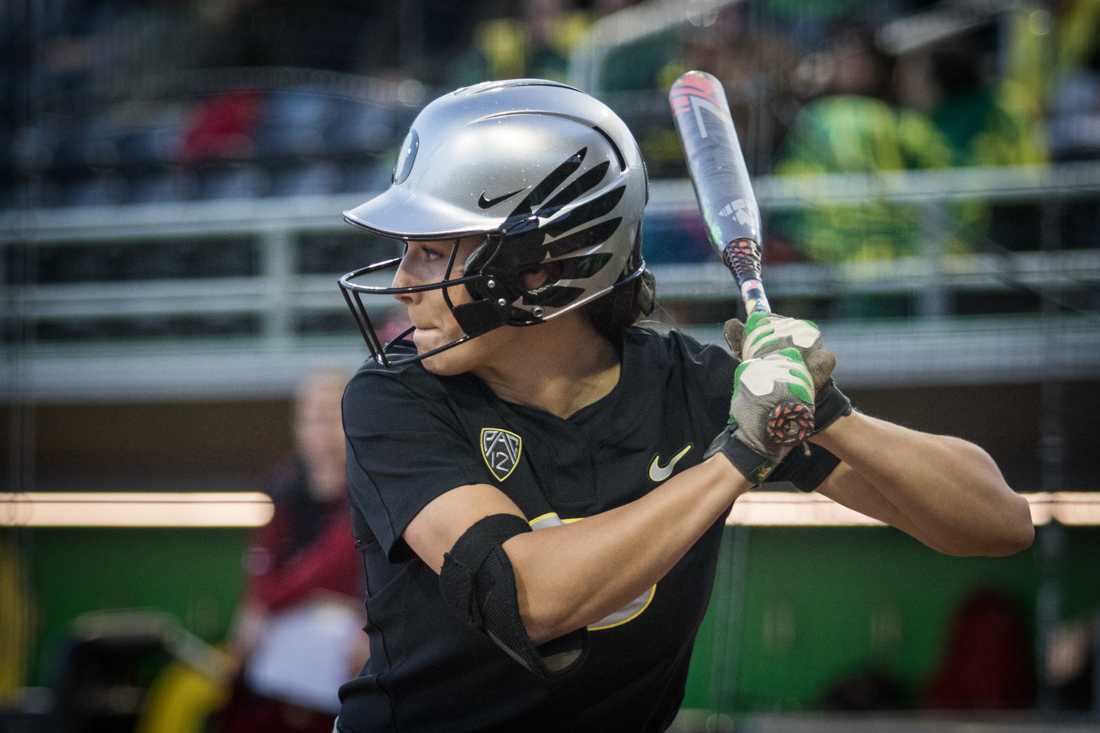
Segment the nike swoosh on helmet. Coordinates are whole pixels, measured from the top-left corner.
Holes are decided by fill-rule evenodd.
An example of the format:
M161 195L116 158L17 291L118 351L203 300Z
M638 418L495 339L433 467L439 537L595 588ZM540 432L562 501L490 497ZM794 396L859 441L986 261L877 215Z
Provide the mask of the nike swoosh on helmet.
M484 191L482 192L477 205L482 209L488 209L505 200L514 196L525 189L521 188L514 191L492 199L487 199Z

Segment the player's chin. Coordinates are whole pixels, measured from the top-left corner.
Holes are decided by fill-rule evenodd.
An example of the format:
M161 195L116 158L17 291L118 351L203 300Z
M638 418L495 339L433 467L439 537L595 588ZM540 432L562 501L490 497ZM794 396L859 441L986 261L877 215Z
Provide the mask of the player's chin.
M447 368L447 359L445 355L441 354L436 355L422 359L421 363L425 370L433 374L441 376L448 376L454 373Z
M422 360L422 364L427 371L440 376L449 376L463 373L468 370L460 354L463 345L457 345ZM446 336L438 329L416 330L413 340L418 352L422 354L444 345L454 339Z
M422 364L427 371L438 376L453 376L469 372L471 367L461 359L456 359L448 350L422 360Z

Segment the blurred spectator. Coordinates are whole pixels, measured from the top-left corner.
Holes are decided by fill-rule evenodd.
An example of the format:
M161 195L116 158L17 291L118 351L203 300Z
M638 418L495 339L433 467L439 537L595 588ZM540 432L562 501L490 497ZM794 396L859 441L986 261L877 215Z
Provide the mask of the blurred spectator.
M891 59L877 46L872 29L863 26L837 25L827 57L819 60L829 81L826 94L803 107L787 139L776 173L788 176L809 176L830 173L874 174L881 171L899 171L943 167L951 164L950 150L929 119L919 113L898 108L892 104ZM808 258L823 262L883 259L919 253L922 235L918 211L914 207L880 201L870 201L862 204L817 206L777 218L774 228Z
M345 452L339 401L348 375L329 371L312 374L301 387L296 400L294 428L296 456L277 471L269 491L276 507L272 521L259 531L246 560L250 579L231 642L244 667L221 719L222 732L305 730L329 731L337 705L336 688L357 672L369 654L359 609L361 567L352 543L345 482Z
M792 78L798 63L798 51L786 36L766 22L749 17L749 3L723 8L715 17L699 27L684 24L683 56L661 70L659 86L666 90L681 73L690 69L701 69L713 74L722 81L750 168L768 166L785 134ZM657 148L651 141L648 147L656 154L665 149L672 156L683 157L678 144Z
M315 69L350 70L355 67L364 41L372 36L384 11L379 4L346 2L304 3L293 0L219 0L196 3L208 25L224 30L223 44L213 61L222 66L269 67L291 67Z
M1058 693L1059 709L1100 712L1100 614L1093 615L1065 623L1056 628L1047 641L1045 649L1044 680L1047 685Z
M978 591L965 598L951 616L945 650L925 692L925 707L940 710L994 710L1026 708L1033 703L1035 692L1029 641L1024 621L1013 603L995 591Z
M1038 127L1022 110L1013 109L995 80L989 78L985 56L977 33L968 33L946 41L931 51L930 68L934 86L935 101L930 110L931 117L952 151L952 164L958 166L986 166L1039 164L1047 161L1045 143Z
M350 526L345 489L345 449L339 405L347 376L340 372L322 371L307 377L296 397L294 420L295 456L275 473L269 491L275 504L275 515L271 522L260 530L248 556L247 567L251 577L247 597L248 604L262 613L277 611L303 600L316 590L322 589L354 599L359 597L359 564L350 541ZM251 645L246 637L239 637L247 650Z
M1020 111L1036 124L1041 123L1057 90L1068 76L1087 64L1100 45L1100 4L1094 0L1063 0L1054 3L1032 1L1015 3L1006 31L1006 56L1003 88L1007 106Z
M949 35L915 54L916 59L904 58L899 67L899 88L911 92L916 85L902 80L927 74L927 82L922 92L902 100L928 113L950 151L952 166L1015 166L1044 164L1049 158L1041 125L1018 106L1014 107L1003 82L993 77L993 49L985 47L986 27ZM960 239L978 245L988 233L991 219L991 206L981 199L970 199L954 203L951 208Z
M1057 6L1056 31L1040 37L1033 26L1042 27L1042 10L1031 8L1035 22L1026 24L1016 22L1017 37L1032 41L1041 48L1043 39L1051 43L1049 36L1056 35L1055 47L1044 54L1048 59L1053 51L1056 56L1052 77L1046 84L1046 106L1044 110L1049 116L1048 129L1051 154L1058 159L1100 158L1100 41L1100 2L1092 1L1064 3ZM1017 65L1021 70L1030 59L1023 58Z
M86 2L72 1L54 4L53 14L44 9L28 25L28 31L39 39L29 72L32 94L40 96L39 102L56 103L62 99L80 100L88 92L131 94L146 81L187 68L201 67L210 54L220 52L217 20L202 9L213 4L171 1L152 3L131 2ZM73 104L61 107L74 113Z
M35 624L35 608L32 596L28 587L21 559L23 553L13 536L0 536L0 617L3 621L4 632L0 634L0 703L11 702L15 695L23 685L29 656L30 643Z
M604 57L599 71L601 88L608 92L651 92L654 88L667 89L668 85L663 83L668 60L677 56L681 44L678 32L674 30L666 30L661 32L648 34L618 48L608 49L609 53ZM598 20L637 4L637 0L596 0L593 5L593 17ZM636 137L640 130L634 129Z
M1051 118L1048 124L1049 140L1052 157L1059 160L1084 159L1100 159L1100 48L1088 66L1066 76L1058 86L1051 107Z
M194 162L210 158L236 158L247 157L252 153L255 134L262 108L260 96L257 92L241 90L225 93L203 101L194 112L191 122L184 135L181 157L186 162Z
M464 86L490 79L520 78L529 77L566 81L570 49L586 30L588 20L586 14L573 10L568 0L525 0L521 17L492 19L479 24L474 30L474 42L469 51L455 60L451 81L453 86Z

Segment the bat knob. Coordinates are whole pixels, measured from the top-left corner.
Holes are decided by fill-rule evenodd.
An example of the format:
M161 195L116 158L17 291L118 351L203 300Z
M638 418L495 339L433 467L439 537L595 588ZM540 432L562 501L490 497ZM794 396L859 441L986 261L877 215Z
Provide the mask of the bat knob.
M787 446L796 445L806 440L812 432L814 424L814 415L812 406L796 400L788 400L779 403L769 414L767 422L767 429L768 437L778 445Z

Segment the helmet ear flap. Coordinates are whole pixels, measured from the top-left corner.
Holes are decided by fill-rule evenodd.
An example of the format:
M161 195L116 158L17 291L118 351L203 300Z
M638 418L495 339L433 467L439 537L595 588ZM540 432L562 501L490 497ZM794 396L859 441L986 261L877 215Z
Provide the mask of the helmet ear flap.
M464 286L473 299L472 303L455 306L453 312L467 335L474 336L501 325L522 323L528 314L509 305L526 293L522 285L520 271L507 261L508 247L504 247L505 237L497 233L488 233L485 238L467 257L465 263L465 274L478 276L467 281Z
M464 263L464 273L480 273L484 272L486 265L493 259L500 244L500 239L490 235L468 255ZM466 283L465 287L471 296L476 300L488 298L490 294L482 290L483 282L475 280Z

